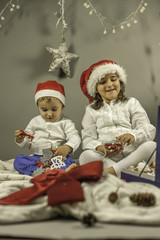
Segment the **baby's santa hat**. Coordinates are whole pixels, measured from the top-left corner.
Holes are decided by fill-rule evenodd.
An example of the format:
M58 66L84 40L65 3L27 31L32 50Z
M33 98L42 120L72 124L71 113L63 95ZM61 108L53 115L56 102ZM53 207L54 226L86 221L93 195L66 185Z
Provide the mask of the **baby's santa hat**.
M80 84L82 91L87 98L88 98L90 103L92 102L96 94L96 86L97 82L98 82L108 74L115 73L119 75L120 80L126 84L127 80L127 76L124 68L117 64L117 63L110 60L102 60L92 65L86 70L81 74L80 83Z
M42 97L54 97L58 99L65 105L65 93L63 85L59 84L58 82L49 80L49 81L44 82L42 83L38 83L37 88L35 92L35 103L37 103L37 100Z

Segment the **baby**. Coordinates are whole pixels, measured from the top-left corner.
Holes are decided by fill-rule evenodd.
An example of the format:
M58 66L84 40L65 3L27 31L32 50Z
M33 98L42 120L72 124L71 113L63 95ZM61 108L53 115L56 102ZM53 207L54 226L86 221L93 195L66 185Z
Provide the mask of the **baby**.
M69 154L75 151L79 146L81 141L78 132L75 127L75 124L68 118L62 115L62 111L65 106L65 94L64 87L56 81L47 81L42 83L38 83L37 88L35 94L35 102L39 110L40 114L32 119L24 131L20 130L20 129L15 131L15 140L17 144L21 147L25 147L30 145L33 152L33 156L20 154L15 158L14 165L15 169L21 173L21 174L32 175L39 165L40 166L44 167L44 171L50 169L50 166L45 169L44 164L40 164L44 149L51 149L53 152L53 157L61 156L63 163L61 168L64 169L71 168L70 165L75 166L75 162L70 158ZM32 141L28 140L31 139Z

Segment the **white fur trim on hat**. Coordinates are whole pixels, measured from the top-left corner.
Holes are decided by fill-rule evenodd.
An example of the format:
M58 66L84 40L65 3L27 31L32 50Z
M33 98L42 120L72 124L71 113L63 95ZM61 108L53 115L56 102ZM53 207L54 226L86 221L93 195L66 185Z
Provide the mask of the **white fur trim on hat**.
M124 68L116 64L110 64L112 63L107 64L107 63L96 67L92 72L87 82L87 90L89 94L91 97L95 97L96 87L97 82L99 81L107 75L107 74L116 73L119 75L120 80L126 84L127 80L127 76Z
M47 97L45 96L50 97L54 97L58 99L65 105L65 96L58 91L55 90L46 89L38 91L35 95L35 103L37 103L37 100L42 97Z

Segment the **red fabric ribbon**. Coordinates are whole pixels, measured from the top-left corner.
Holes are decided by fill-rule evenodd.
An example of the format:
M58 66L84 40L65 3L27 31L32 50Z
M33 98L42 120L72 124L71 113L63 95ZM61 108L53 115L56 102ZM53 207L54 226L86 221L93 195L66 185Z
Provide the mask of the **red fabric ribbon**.
M63 203L71 203L79 201L84 201L83 191L81 187L81 182L85 181L90 182L97 182L101 178L103 170L103 161L95 161L81 166L77 166L68 172L60 169L56 169L48 171L31 179L31 181L34 185L34 186L23 189L1 199L0 200L0 205L25 205L30 203L36 198L44 195L48 195L48 205L53 206Z

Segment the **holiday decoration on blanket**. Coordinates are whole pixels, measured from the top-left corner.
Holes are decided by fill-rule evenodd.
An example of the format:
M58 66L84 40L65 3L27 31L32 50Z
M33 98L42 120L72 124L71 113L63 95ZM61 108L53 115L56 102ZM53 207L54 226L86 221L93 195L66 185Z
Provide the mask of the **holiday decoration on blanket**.
M86 182L97 182L101 179L103 171L103 163L100 161L94 161L94 162L83 165L72 169L71 171L67 172L56 169L52 171L48 171L38 176L31 178L31 182L33 185L15 192L7 196L0 199L0 205L24 205L32 203L36 198L46 195L48 196L48 206L54 206L65 203L72 203L81 201L85 200L81 183L85 181Z
M94 226L97 221L96 217L92 214L90 213L86 215L85 214L82 220L82 222L83 224L89 226L87 227L91 227Z
M73 60L77 59L79 57L76 54L68 52L67 47L64 36L64 32L67 28L67 25L64 18L64 5L65 1L64 0L60 0L58 4L60 5L60 16L57 22L56 27L57 27L60 21L62 25L61 36L61 43L58 49L50 48L52 47L46 47L46 50L50 53L52 58L52 62L49 67L49 70L47 71L51 72L55 71L57 68L61 68L64 73L69 77L71 77L70 67L69 63Z
M83 5L85 8L89 10L89 15L92 15L94 13L98 18L104 30L103 29L103 33L106 35L109 31L110 33L110 27L112 32L114 35L119 27L122 31L123 30L127 27L131 27L132 24L136 24L138 22L136 18L137 18L138 13L143 13L145 10L148 4L146 1L142 0L140 2L136 10L129 15L128 16L125 20L117 24L112 26L107 20L107 24L105 23L106 17L105 17L100 13L99 13L93 5L91 0L87 0ZM108 27L105 25L109 24L110 26Z
M109 197L109 201L112 203L115 203L117 201L118 197L118 196L117 192L114 192L110 193Z
M155 196L151 193L137 193L139 194L134 194L130 196L130 200L134 203L139 206L150 207L150 206L154 206L156 202Z
M107 157L109 151L110 152L121 152L123 156L123 145L121 144L117 141L113 141L109 143L107 143L104 145L105 151L105 156L103 157Z
M6 19L5 16L5 11L6 13L8 9L11 13L15 11L15 10L19 10L20 8L19 1L17 0L10 0L10 2L9 0L1 11L0 14L0 28L2 28L2 26Z
M47 149L43 149L43 155L44 156L40 157L41 161L44 165L44 166L51 165L51 159L53 156L53 151L49 148Z
M40 157L40 161L36 162L38 168L33 172L32 176L37 176L41 174L46 171L45 170L46 168L50 168L51 170L56 169L60 169L66 167L66 165L64 161L63 162L63 157L61 156L57 156L53 157L53 152L54 150L49 148L47 149L43 149L43 155L44 156Z
M156 203L156 199L154 194L150 193L135 193L133 194L128 198L134 203L134 204L138 206L149 207L154 206ZM109 195L108 200L113 204L117 202L118 202L119 196L118 198L118 193L119 187L116 192L111 192Z
M31 140L30 141L29 150L31 147L32 141L34 138L34 136L33 136L29 134L28 134L22 130L19 131L21 131L23 135L29 137L27 138Z
M50 167L51 170L55 169L59 169L66 166L65 162L63 160L63 156L59 156L61 155L53 157L53 149L52 151L49 147L49 149L43 149L43 155L44 156L40 157L41 161L37 162L37 165L38 167L43 166L45 168Z
M52 165L50 166L51 170L56 169L58 169L66 166L65 162L63 161L63 157L61 156L56 156L52 158L51 159Z
M39 167L33 172L32 177L35 177L45 172L45 169L42 165Z

